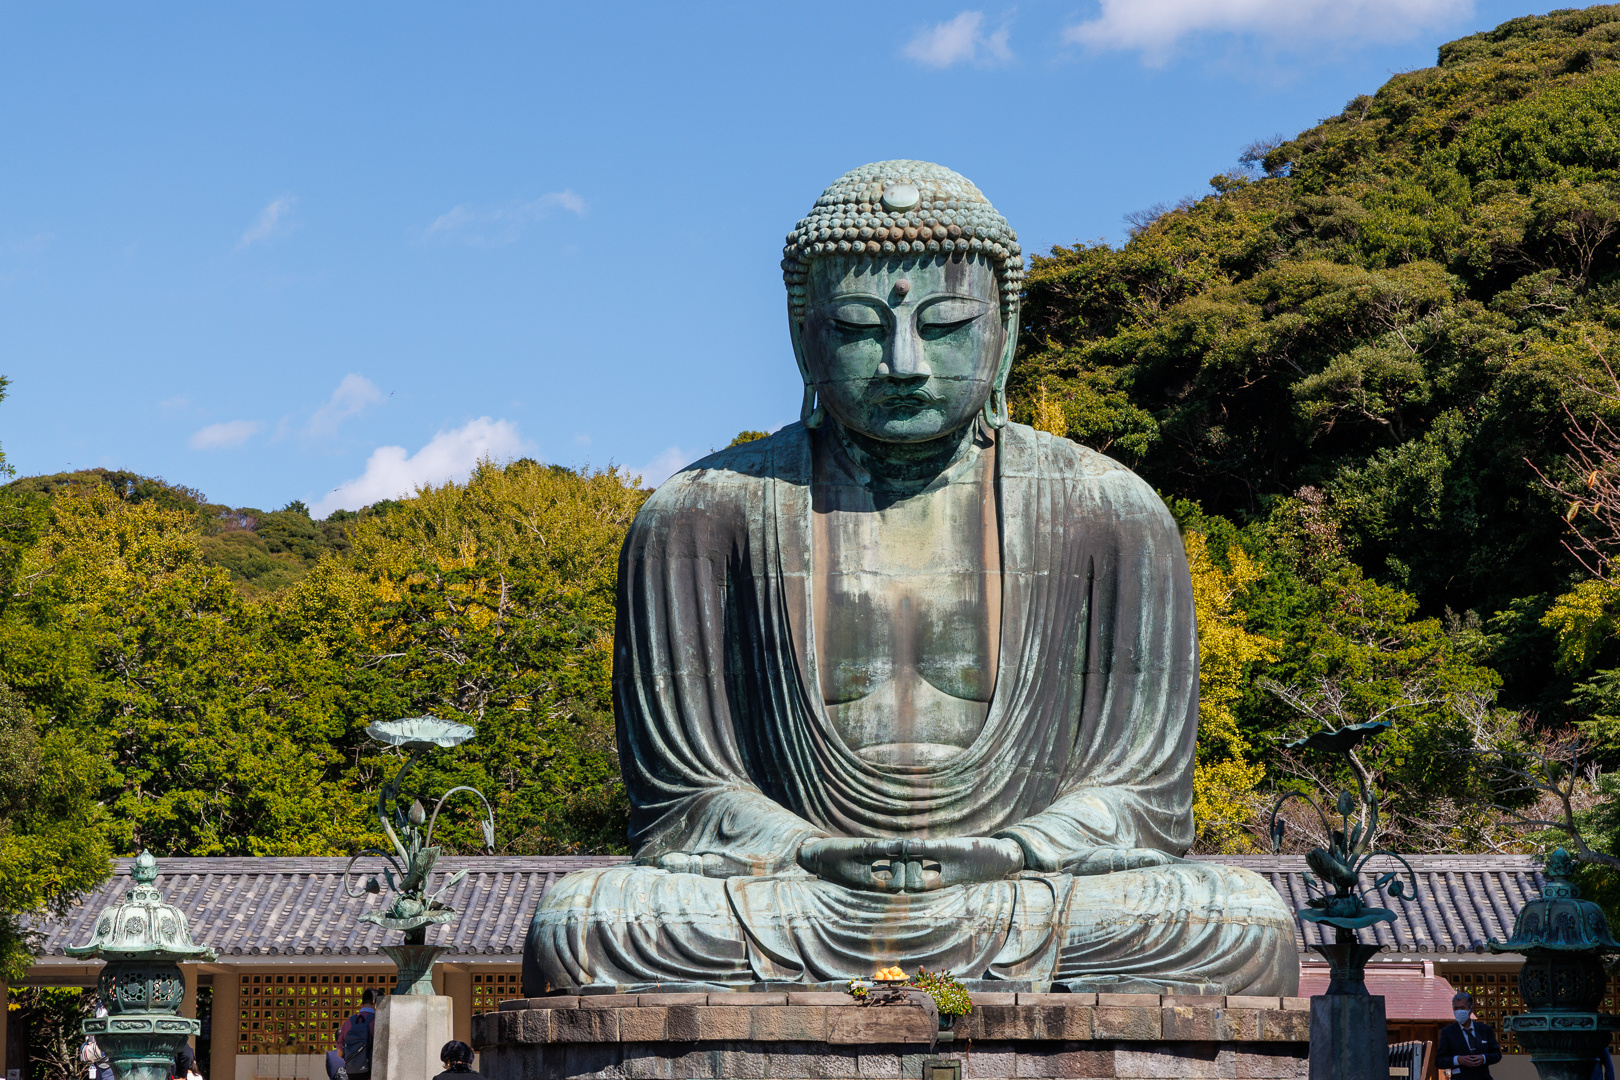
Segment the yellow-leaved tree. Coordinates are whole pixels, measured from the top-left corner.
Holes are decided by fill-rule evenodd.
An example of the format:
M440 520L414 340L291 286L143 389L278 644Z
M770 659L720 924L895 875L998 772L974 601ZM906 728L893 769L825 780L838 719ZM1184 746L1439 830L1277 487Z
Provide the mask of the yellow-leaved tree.
M1060 401L1048 398L1046 387L1043 382L1039 389L1039 395L1033 405L1031 421L1031 425L1037 429L1058 436L1067 436L1069 427L1067 415Z
M1233 707L1242 695L1244 683L1253 664L1275 658L1277 643L1244 629L1234 609L1234 597L1250 588L1264 576L1266 570L1235 545L1225 555L1230 569L1224 569L1211 558L1205 535L1189 531L1183 538L1191 575L1200 643L1200 687L1199 726L1194 777L1194 814L1197 833L1195 849L1207 853L1248 851L1254 847L1248 828L1255 812L1255 789L1264 777L1264 766L1250 759L1251 747L1239 728Z

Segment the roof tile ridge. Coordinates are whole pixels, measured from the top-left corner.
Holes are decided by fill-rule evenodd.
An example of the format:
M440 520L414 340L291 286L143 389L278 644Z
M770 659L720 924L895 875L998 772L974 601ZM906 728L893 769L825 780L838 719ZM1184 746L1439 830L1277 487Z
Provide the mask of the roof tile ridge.
M502 925L498 913L509 900L510 886L512 872L480 871L475 875L471 873L457 892L458 900L463 889L470 889L474 880L482 885L487 877L495 878L486 894L487 898L474 922L464 927L466 933L459 952L470 953L475 950L477 941L485 940L485 929L490 923L491 918L495 918L497 926Z

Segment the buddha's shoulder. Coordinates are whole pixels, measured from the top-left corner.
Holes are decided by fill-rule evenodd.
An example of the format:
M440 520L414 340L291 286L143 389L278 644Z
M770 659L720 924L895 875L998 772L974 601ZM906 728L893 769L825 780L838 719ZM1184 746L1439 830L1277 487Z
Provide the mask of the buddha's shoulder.
M1081 480L1092 483L1129 488L1148 488L1146 482L1117 460L1065 437L1053 435L1023 424L1007 423L1002 432L1013 457L1023 460L1026 466L1048 477Z
M794 423L768 436L719 450L685 467L660 484L644 505L643 515L666 516L690 511L713 512L727 506L746 506L773 479L807 479L809 466L808 434L801 424Z

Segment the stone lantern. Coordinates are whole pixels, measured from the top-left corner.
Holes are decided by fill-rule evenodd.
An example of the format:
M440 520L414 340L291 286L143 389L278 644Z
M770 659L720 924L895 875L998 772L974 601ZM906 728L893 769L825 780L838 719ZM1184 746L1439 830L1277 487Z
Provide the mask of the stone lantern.
M124 899L106 908L97 920L90 942L63 950L70 956L105 960L97 988L108 1015L82 1021L83 1033L94 1036L111 1063L116 1080L166 1080L172 1070L174 1058L187 1039L201 1032L199 1020L178 1016L185 994L185 983L178 961L212 961L218 957L214 949L192 943L185 913L165 902L153 883L157 876L157 861L144 850L133 864L134 886L126 892Z
M1493 953L1514 952L1526 955L1519 976L1519 990L1528 1010L1503 1020L1503 1026L1531 1051L1531 1059L1542 1080L1589 1080L1596 1056L1620 1027L1620 1016L1598 1013L1607 984L1604 954L1620 953L1620 944L1611 936L1606 917L1598 905L1580 899L1579 889L1569 879L1576 869L1576 860L1560 847L1547 859L1541 897L1526 904L1517 915L1512 936L1505 942L1490 941L1487 946Z

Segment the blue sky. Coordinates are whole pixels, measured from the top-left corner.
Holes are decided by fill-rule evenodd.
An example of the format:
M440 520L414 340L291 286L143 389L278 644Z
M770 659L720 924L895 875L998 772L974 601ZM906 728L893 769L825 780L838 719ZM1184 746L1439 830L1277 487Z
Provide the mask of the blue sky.
M1305 128L1400 71L1433 64L1438 44L1553 5L1457 0L1087 0L1002 7L826 2L810 4L0 4L0 338L0 371L13 381L0 411L0 446L21 475L97 466L128 468L201 489L214 501L271 509L301 498L324 513L463 474L479 454L630 468L655 481L747 428L773 429L796 418L800 393L789 349L778 263L783 235L838 174L869 161L903 157L940 161L972 178L1017 228L1025 250L1126 235L1123 214L1204 191L1251 140Z

